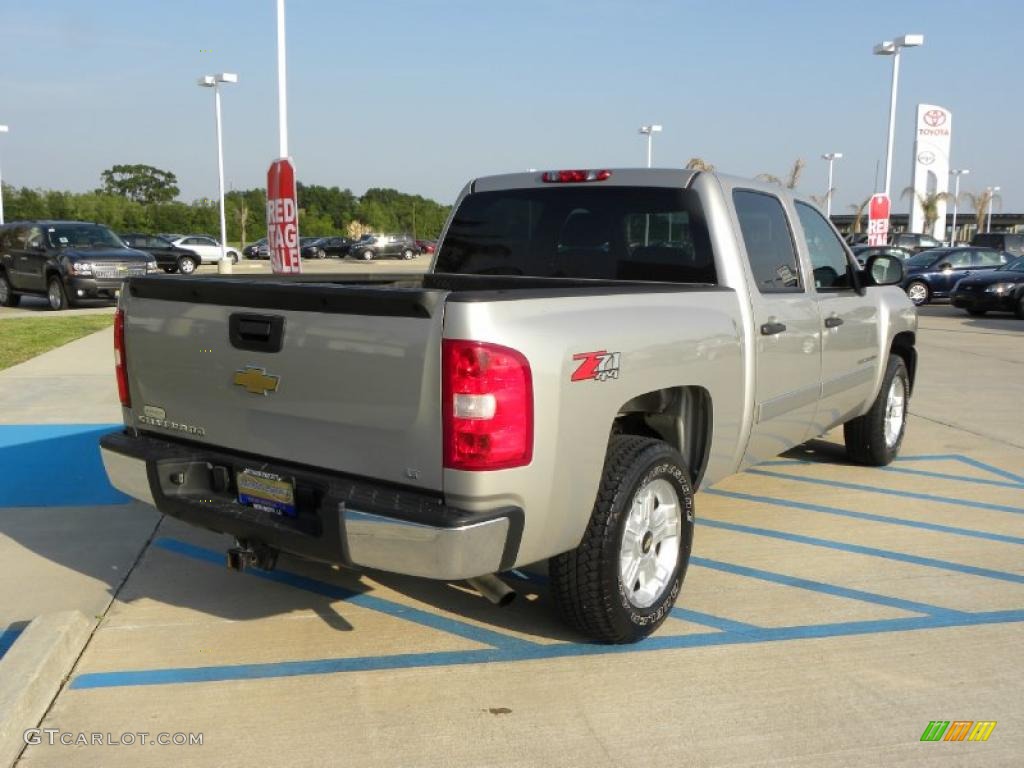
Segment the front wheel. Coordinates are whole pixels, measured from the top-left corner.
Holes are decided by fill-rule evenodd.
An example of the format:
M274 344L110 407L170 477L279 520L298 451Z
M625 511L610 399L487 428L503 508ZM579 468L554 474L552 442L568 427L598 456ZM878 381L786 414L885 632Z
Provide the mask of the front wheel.
M409 249L405 249L402 253L403 258L406 260L410 260L414 258L415 254L413 250Z
M927 284L921 281L913 281L907 285L906 293L914 305L919 306L929 303L930 298L930 290Z
M237 264L239 261L239 256L237 252L230 251L227 255L229 260L231 264Z
M634 643L651 634L667 618L680 592L692 548L694 517L693 492L683 458L664 442L644 437L617 434L611 438L597 496L586 532L577 548L551 558L549 570L551 590L558 609L570 627L595 640L610 643Z
M1024 319L1024 291L1019 296L1017 302L1015 306L1015 313L1016 317L1020 319Z
M196 271L197 263L193 257L187 256L182 256L177 263L177 269L182 274L191 274Z
M910 392L909 375L903 359L896 355L890 355L880 390L868 413L844 423L844 440L848 456L858 463L874 466L885 466L891 463L898 454L905 432Z
M325 250L321 249L318 249L316 253L316 257L321 260L326 258L327 255Z
M368 261L373 259L374 255L372 250L367 249L361 252L360 256L363 260Z
M60 278L55 275L49 279L47 295L50 308L56 311L67 309L70 305L65 289Z

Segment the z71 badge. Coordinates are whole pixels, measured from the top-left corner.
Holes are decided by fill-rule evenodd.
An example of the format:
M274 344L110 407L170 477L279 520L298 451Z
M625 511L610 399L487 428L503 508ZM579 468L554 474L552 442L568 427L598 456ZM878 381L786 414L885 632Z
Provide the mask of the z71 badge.
M620 367L620 352L611 353L602 350L593 352L574 354L572 359L582 361L572 374L571 381L575 382L592 380L601 381L618 378Z

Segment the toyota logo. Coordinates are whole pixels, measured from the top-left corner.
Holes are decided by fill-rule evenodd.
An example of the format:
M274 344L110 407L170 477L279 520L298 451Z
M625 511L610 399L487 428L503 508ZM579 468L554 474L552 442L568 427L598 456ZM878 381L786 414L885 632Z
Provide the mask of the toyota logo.
M922 151L918 156L918 162L923 165L930 165L935 162L936 158L933 152L927 151Z
M926 125L930 127L938 127L944 124L947 118L945 111L938 109L933 109L924 113L923 119Z

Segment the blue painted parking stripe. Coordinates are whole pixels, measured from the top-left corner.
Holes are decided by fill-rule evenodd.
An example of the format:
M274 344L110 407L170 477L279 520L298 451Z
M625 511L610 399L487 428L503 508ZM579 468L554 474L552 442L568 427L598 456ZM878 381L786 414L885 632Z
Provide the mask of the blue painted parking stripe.
M254 577L300 589L375 611L486 645L504 649L537 645L529 641L452 619L378 597L353 591L337 585L321 581L283 570L265 571L257 569L248 569L243 573ZM216 565L224 565L224 556L222 552L186 543L176 539L161 538L153 541L153 546L181 555Z
M853 490L928 501L995 511L1009 512L1017 514L1024 514L1024 508L1010 506L950 497L884 488L868 485L794 475L786 473L757 469L749 469L748 473L781 479Z
M23 630L23 626L11 626L0 632L0 659L8 652Z
M752 624L733 620L701 612L683 608L676 607L671 610L670 614L673 618L710 627L729 632L737 632L747 634L757 634L762 628ZM690 562L694 562L693 557Z
M1017 474L1007 470L1002 469L993 465L962 455L957 455L956 459L966 465L981 469L1013 481L1024 484L1024 475Z
M782 531L768 529L711 519L706 517L697 517L697 524L753 535L784 540L792 542L881 558L987 578L1016 583L1024 583L1024 575L994 570L894 551L852 544Z
M995 480L962 475L956 475L933 471L903 467L887 466L885 467L876 467L875 469L891 473L896 473L927 477L957 482L961 482L1007 488L1018 490L1024 490L1024 483L1005 480Z
M632 653L645 653L701 647L886 633L951 627L1024 622L1024 610L963 614L954 614L760 629L755 635L736 632L717 632L688 635L651 637L636 645L597 645L569 643L501 650L497 649L410 654L370 657L340 658L201 667L137 670L80 674L68 686L75 690L118 687L261 679L337 673L510 662Z
M876 514L860 512L823 505L718 489L713 488L705 491L710 494L747 501L828 514L873 522L878 522L927 530L941 533L1013 544L1024 545L1024 538L978 530Z
M915 613L930 615L968 615L967 613L937 606L840 586L732 563L701 557L691 556L691 564L737 575L849 599L891 607Z

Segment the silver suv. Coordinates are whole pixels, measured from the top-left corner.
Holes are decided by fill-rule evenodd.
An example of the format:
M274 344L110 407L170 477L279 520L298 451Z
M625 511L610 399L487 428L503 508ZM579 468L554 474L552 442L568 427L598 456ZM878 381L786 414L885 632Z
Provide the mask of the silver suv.
M365 235L351 246L350 256L364 260L387 257L400 258L411 260L417 255L418 249L414 240L408 235Z

